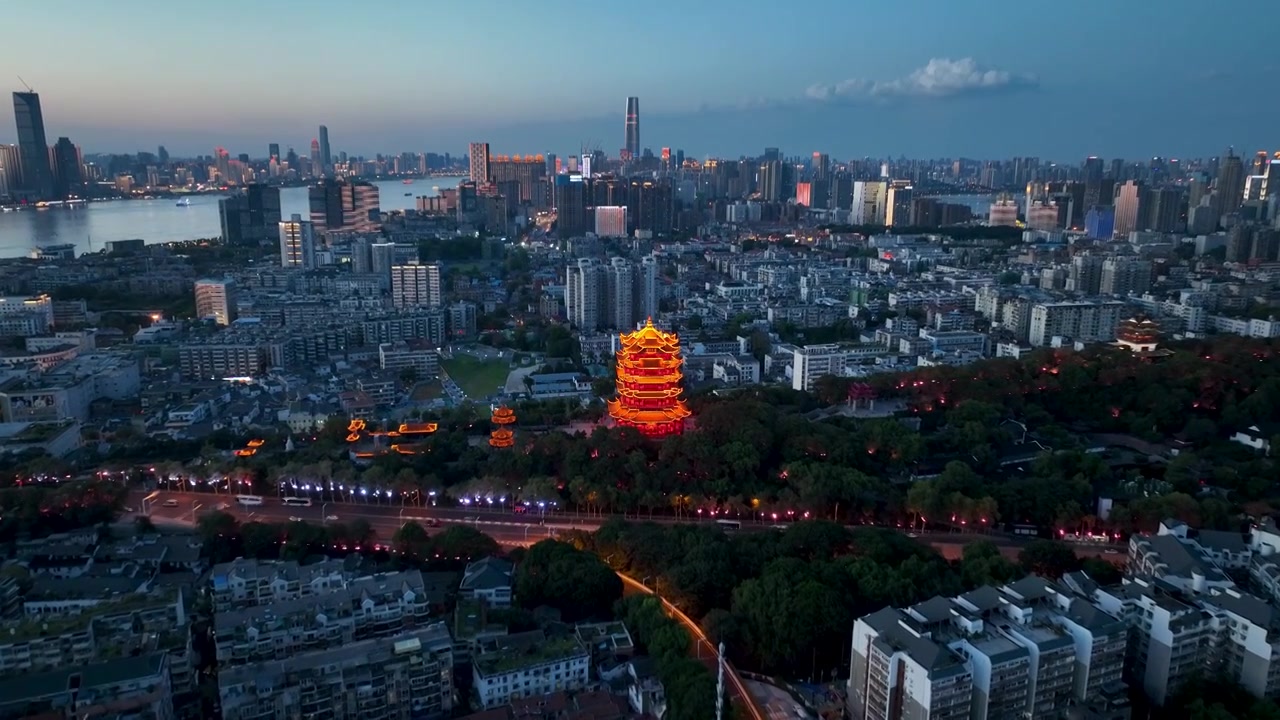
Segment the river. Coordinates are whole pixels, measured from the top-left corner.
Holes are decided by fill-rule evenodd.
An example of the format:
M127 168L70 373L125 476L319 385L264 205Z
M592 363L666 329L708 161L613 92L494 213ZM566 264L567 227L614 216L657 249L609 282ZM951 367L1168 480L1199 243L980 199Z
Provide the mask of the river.
M84 205L0 213L0 258L26 257L33 248L68 242L77 246L77 254L102 249L107 241L140 238L150 244L220 236L218 201L226 195L206 194L190 197L190 206L178 206L175 199L121 200L91 203ZM399 180L377 181L381 210L385 212L414 208L416 196L435 196L438 188L455 187L461 177L433 177L413 180L409 185ZM290 187L281 189L281 216L286 219L296 213L308 217L307 187Z

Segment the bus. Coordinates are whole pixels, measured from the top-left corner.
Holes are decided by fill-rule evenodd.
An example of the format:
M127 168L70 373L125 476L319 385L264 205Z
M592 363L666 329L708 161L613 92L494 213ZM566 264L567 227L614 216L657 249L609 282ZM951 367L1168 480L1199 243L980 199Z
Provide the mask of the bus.
M261 496L243 495L236 495L236 502L241 505L248 506L258 506L263 504L263 499Z
M302 506L309 507L313 504L311 498L287 497L282 499L282 504L288 506Z
M721 519L716 521L719 526L727 530L731 529L734 530L740 529L741 525L741 521L733 520Z

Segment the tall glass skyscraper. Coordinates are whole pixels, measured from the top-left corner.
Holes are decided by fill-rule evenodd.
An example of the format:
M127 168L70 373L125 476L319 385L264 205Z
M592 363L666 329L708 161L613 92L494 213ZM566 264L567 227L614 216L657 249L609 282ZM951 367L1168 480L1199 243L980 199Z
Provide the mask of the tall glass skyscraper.
M639 158L640 154L638 103L638 97L628 97L624 131L625 133L625 141L624 150L630 159Z
M43 200L52 199L54 195L53 177L39 96L34 92L13 92L15 118L21 162L17 195L30 200Z
M332 166L332 159L330 145L328 128L324 125L319 125L319 141L320 157L323 168L323 173L327 175Z

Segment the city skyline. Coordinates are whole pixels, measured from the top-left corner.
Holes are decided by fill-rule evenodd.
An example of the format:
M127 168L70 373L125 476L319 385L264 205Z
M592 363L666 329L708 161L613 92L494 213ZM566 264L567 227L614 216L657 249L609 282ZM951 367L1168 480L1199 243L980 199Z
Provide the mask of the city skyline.
M0 59L41 93L49 137L69 136L88 152L130 152L163 144L178 155L208 154L215 145L262 156L269 142L304 150L322 123L333 130L332 150L368 155L412 148L459 153L480 136L506 152L572 152L585 142L617 157L624 142L620 116L628 96L645 101L642 148L683 147L694 157L749 155L777 145L792 156L820 149L834 156L993 157L1032 155L1068 162L1089 155L1130 157L1215 155L1231 144L1246 153L1274 145L1267 123L1280 101L1256 90L1277 70L1258 43L1236 43L1227 31L1213 32L1216 14L1189 1L1171 0L1158 15L1141 6L1053 16L1053 36L1015 30L1044 20L1041 3L992 0L981 15L942 3L922 2L913 8L855 7L817 0L800 16L775 17L760 4L707 2L690 8L660 0L641 15L567 2L537 9L491 2L492 12L453 13L374 2L353 14L345 4L284 2L272 6L273 18L240 0L183 10L183 22L229 37L244 48L270 48L283 31L351 38L353 50L317 56L234 52L209 63L184 63L191 41L138 0L105 7L66 6L61 54L51 54L36 34L15 35L0 52ZM643 56L643 62L600 62L576 40L598 36L603 27L623 35L608 51ZM1242 0L1235 9L1253 25L1280 19L1280 7L1257 0ZM148 38L118 63L92 62L124 33ZM38 23L59 5L13 9L14 22ZM15 142L14 128L3 122L0 142ZM423 26L426 38L389 32ZM569 67L571 81L549 83ZM713 38L731 36L740 40L723 46ZM910 37L891 31L910 26Z

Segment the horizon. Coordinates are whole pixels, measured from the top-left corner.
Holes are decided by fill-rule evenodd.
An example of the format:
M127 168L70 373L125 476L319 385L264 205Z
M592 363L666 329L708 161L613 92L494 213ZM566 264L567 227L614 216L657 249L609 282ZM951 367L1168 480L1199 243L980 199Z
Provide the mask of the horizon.
M1269 120L1280 111L1280 99L1261 91L1277 69L1260 43L1240 43L1228 32L1205 32L1219 16L1191 0L1169 0L1159 12L1089 0L1095 9L1053 17L1055 33L1048 38L1019 31L1044 20L1045 2L991 0L980 13L929 0L912 7L850 7L834 0L813 0L806 14L776 17L761 0L740 3L712 0L692 7L656 0L642 16L618 7L561 2L538 8L479 0L464 12L373 1L356 9L333 1L282 0L266 9L243 0L183 9L183 22L208 36L198 44L146 0L85 7L67 0L10 9L15 26L33 26L59 16L59 54L37 33L14 34L0 51L0 61L40 94L49 139L66 136L90 154L122 154L163 145L176 156L209 155L216 145L258 158L272 142L304 152L321 124L329 126L334 151L362 155L434 151L460 154L471 141L487 141L496 152L573 154L586 144L614 157L622 146L626 97L640 97L640 147L683 149L692 158L751 156L772 145L791 157L821 151L836 157L991 158L1029 156L1067 163L1086 157L1211 157L1234 145L1243 154L1276 146ZM1234 15L1259 27L1280 19L1280 4L1241 0ZM5 112L0 142L16 142L12 114ZM121 53L118 37L144 37ZM617 52L616 62L600 61L604 51ZM301 43L303 52L271 52Z

